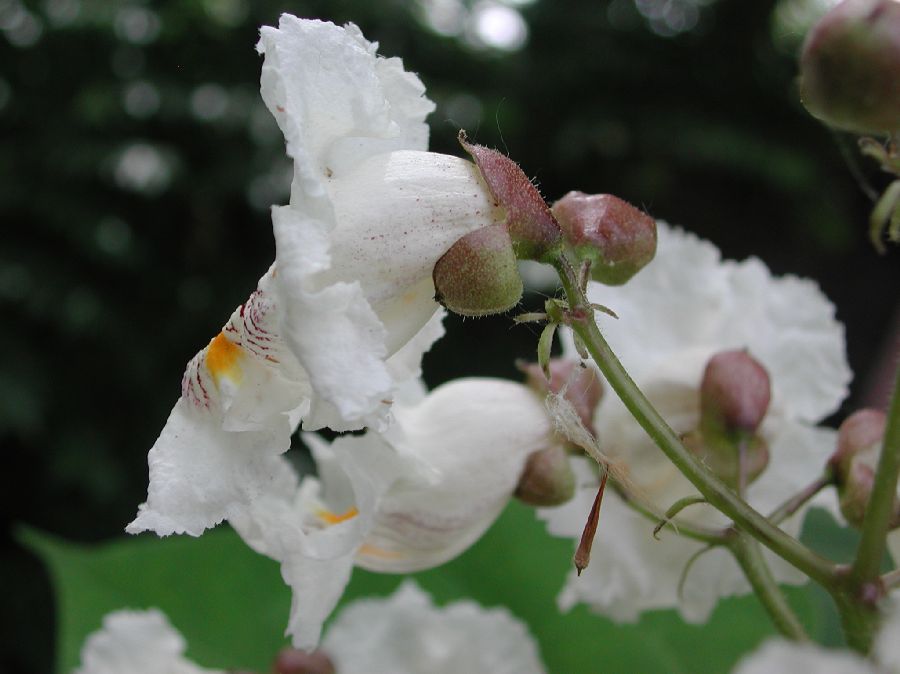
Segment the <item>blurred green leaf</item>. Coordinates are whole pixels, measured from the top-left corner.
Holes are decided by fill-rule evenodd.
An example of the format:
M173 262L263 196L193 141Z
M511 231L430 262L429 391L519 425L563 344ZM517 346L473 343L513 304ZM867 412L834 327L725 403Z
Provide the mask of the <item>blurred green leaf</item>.
M281 636L288 619L289 595L275 563L251 552L232 531L222 528L196 539L140 537L97 546L74 545L32 530L22 532L20 538L46 561L56 586L58 601L58 672L69 672L79 662L79 651L86 636L99 627L103 615L118 608L160 607L189 641L189 656L205 667L237 667L266 672L274 655L284 642ZM573 542L549 537L530 509L513 502L486 536L463 556L442 567L414 576L440 605L466 597L488 606L503 604L527 623L538 640L548 672L667 672L676 673L728 672L739 658L773 633L768 620L753 597L725 600L706 626L687 625L672 611L651 612L634 625L617 625L582 608L561 615L554 601L569 570ZM340 605L364 596L390 594L403 578L357 570ZM805 589L791 589L788 596L815 639L823 630L823 598ZM615 544L603 539L602 518L597 545Z
M179 537L160 539L147 535L94 546L73 544L31 529L20 530L19 539L45 561L55 586L57 605L57 673L69 673L80 661L80 650L87 635L100 628L103 615L118 609L159 607L188 641L188 656L207 667L237 667L267 671L273 655L286 643L283 636L289 609L289 591L282 583L277 563L253 552L232 531L222 528L197 538Z

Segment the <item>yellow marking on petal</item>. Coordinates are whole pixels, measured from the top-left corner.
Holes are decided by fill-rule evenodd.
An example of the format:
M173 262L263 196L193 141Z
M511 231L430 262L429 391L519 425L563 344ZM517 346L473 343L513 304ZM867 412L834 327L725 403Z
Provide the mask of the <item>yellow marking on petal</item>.
M207 366L217 383L222 376L227 377L237 384L241 380L242 373L238 361L243 356L242 348L227 338L221 331L210 343L207 350L205 360Z
M387 559L396 559L406 557L402 553L394 551L385 550L370 544L363 544L358 550L358 555L365 555Z
M337 514L324 509L320 509L317 514L323 521L329 525L333 525L353 518L358 515L358 511L356 507L352 507L343 513Z

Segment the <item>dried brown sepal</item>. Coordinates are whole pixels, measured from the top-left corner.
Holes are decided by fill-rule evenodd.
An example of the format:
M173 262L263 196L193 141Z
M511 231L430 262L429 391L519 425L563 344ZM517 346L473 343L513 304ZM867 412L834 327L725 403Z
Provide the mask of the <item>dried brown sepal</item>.
M593 280L610 285L622 285L654 258L657 242L656 222L653 218L620 198L607 194L590 195L573 190L554 204L552 210L563 232L565 240L579 258L591 262L590 273Z
M518 303L523 293L523 286L509 234L503 225L492 225L469 233L458 240L438 261L433 270L433 280L436 292L435 299L452 312L466 316L483 316L507 311Z
M578 546L573 559L578 577L582 572L589 564L591 551L599 519L599 514L603 495L609 474L607 470L602 468L602 473L601 480L598 491L593 503Z
M506 224L519 259L546 261L561 243L561 230L545 201L537 189L515 162L496 150L468 142L465 131L461 130L458 137L461 145L473 158L497 203L506 210Z

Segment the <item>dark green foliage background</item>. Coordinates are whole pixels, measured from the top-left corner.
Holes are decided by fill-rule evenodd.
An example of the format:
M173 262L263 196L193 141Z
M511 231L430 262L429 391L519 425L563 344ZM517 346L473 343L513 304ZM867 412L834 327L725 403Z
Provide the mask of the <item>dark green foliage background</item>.
M146 455L177 396L183 366L254 287L274 255L268 211L259 205L286 201L287 166L275 123L258 115L259 58L253 50L259 25L276 23L280 11L357 24L385 55L402 55L407 68L419 73L439 108L431 118L433 150L461 155L454 136L462 123L479 143L505 148L552 200L572 189L614 193L716 242L727 257L759 256L775 271L813 277L838 306L856 379L848 409L865 398L879 351L888 343L900 279L897 251L879 259L867 243L864 229L870 204L855 183L832 134L806 115L796 99L794 54L773 45L770 26L773 1L722 0L702 9L698 29L669 39L653 34L630 4L619 0L616 27L610 25L607 1L541 0L521 8L531 31L525 49L509 54L476 51L451 38L435 36L417 18L413 3L394 1L249 2L230 22L215 21L200 0L135 3L82 0L76 20L54 28L46 2L25 3L43 22L44 32L32 47L16 47L0 33L0 80L9 95L0 109L0 312L0 441L6 466L0 473L3 605L2 671L47 672L54 662L54 600L48 577L36 557L12 540L17 522L82 544L119 537L146 491ZM466 373L514 377L513 359L531 354L538 335L503 318L464 322L448 319L448 335L426 359L426 377L431 385ZM115 180L116 157L134 141L153 145L170 161L171 176L164 188L149 192L126 191ZM156 39L139 45L116 35L116 12L129 3L153 9L161 23ZM196 86L211 82L225 86L232 102L223 118L206 122L191 114L190 97ZM158 111L142 119L126 113L122 92L138 78L153 84L161 95ZM558 573L534 591L551 598L561 581ZM254 206L247 195L250 184L262 185ZM461 95L473 96L480 105L460 108ZM867 179L882 187L886 178L867 169ZM257 180L269 173L284 178L273 185ZM540 297L527 297L526 306L540 306Z

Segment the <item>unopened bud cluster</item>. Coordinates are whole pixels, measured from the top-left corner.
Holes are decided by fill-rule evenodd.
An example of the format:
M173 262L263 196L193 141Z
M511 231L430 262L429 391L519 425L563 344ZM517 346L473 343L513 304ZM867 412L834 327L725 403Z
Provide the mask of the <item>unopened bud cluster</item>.
M834 127L860 133L893 133L900 130L900 3L895 0L844 0L829 11L810 31L803 48L800 67L802 101L811 114Z
M490 193L498 206L505 210L506 218L504 224L487 226L460 238L435 265L433 275L437 301L455 313L468 316L478 316L503 312L515 306L521 297L523 288L516 260L530 260L551 263L566 250L579 261L590 261L593 280L617 285L625 282L652 259L656 248L656 226L654 220L638 209L611 195L589 195L572 191L550 208L537 189L515 162L495 150L468 142L465 132L460 132L459 139L463 147L473 158Z

